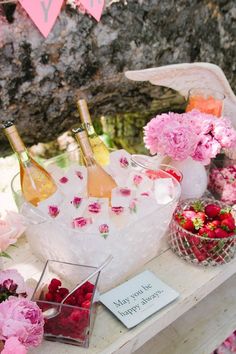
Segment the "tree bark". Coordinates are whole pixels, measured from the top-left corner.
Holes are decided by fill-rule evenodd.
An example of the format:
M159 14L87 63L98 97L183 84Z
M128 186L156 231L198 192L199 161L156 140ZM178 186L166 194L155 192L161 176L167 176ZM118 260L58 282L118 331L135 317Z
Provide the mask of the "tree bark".
M205 61L215 63L223 69L233 89L236 87L235 64L233 60L236 56L236 21L236 8L233 0L172 0L168 1L154 0L130 0L126 2L120 1L107 6L99 23L88 16L81 14L67 6L62 12L48 38L44 39L20 6L17 5L15 12L8 15L14 20L9 22L3 14L0 18L0 98L1 120L14 119L25 142L28 145L52 140L78 122L78 114L76 108L76 101L79 96L87 98L93 118L103 115L108 116L120 126L129 114L128 128L117 129L121 140L125 137L124 130L134 130L134 137L145 122L160 110L154 106L161 102L167 91L148 84L131 82L124 78L124 71L184 62ZM0 155L8 154L11 148L0 132ZM183 102L177 104L177 110L181 109ZM168 95L173 96L169 91Z

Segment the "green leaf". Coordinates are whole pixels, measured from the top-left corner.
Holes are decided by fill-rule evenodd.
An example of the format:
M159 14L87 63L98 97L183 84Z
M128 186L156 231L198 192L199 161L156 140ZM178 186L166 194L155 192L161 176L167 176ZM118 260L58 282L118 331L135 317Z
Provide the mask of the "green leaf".
M4 257L7 258L12 259L12 257L10 255L3 251L4 252L0 252L0 257Z

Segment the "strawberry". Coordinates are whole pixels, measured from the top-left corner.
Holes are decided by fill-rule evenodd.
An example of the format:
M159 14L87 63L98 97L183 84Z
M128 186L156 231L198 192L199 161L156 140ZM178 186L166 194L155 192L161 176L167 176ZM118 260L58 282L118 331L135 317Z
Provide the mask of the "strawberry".
M207 250L206 252L205 248L202 248L200 251L196 246L192 246L192 249L194 254L198 260L199 262L204 261L207 257Z
M203 204L202 201L198 200L197 200L191 205L190 210L194 210L196 212L203 212L204 210Z
M221 210L220 206L219 206L215 204L209 204L205 206L205 211L206 215L210 218L216 218L219 214Z
M201 218L197 217L196 216L193 220L192 218L192 221L194 225L195 230L199 230L202 226L203 228L204 222Z
M196 212L191 210L184 210L182 214L183 216L184 217L188 219L192 219L191 220L195 218L196 216Z
M200 211L198 213L197 211L196 217L201 219L203 222L204 224L205 222L207 217L205 213Z
M184 218L179 222L180 226L181 226L186 230L190 231L194 231L194 225L192 220L190 219Z
M229 232L233 231L235 228L235 221L233 217L231 217L233 216L229 217L225 219L224 218L221 222L221 228L226 231Z
M214 231L215 233L215 237L218 238L223 238L228 237L228 235L227 231L224 230L220 228L216 228Z
M225 209L221 209L219 216L220 220L223 220L229 218L227 217L232 217L231 210L231 208L227 208Z
M211 238L215 238L216 236L215 237L215 233L214 231L210 229L205 226L203 228L202 226L199 230L199 235L203 237Z
M219 227L220 227L220 221L218 220L214 220L209 222L205 225L208 229L212 230L214 230Z

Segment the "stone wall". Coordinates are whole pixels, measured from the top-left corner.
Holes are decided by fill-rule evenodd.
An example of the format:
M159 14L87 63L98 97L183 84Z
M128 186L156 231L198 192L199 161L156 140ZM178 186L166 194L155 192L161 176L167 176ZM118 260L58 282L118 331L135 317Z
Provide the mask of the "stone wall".
M99 23L88 16L81 14L67 6L60 15L52 32L46 40L42 37L19 5L8 10L8 21L1 9L0 26L0 107L2 120L14 118L27 145L53 140L79 120L76 110L76 97L87 97L93 118L102 114L110 117L114 121L123 119L122 126L128 120L129 134L140 134L140 127L159 110L155 102L168 92L148 84L128 82L124 77L124 71L184 62L204 61L215 63L223 69L233 89L236 89L236 6L234 0L129 0L115 2L107 6ZM0 132L0 156L9 152L9 146ZM126 130L124 126L118 133L124 137Z

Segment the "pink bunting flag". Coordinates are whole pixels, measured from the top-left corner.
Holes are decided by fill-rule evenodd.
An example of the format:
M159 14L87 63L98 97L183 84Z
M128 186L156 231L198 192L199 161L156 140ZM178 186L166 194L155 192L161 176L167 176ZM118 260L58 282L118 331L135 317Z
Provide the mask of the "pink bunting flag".
M20 3L25 10L31 18L40 31L44 36L45 37L47 37L51 30L61 10L62 5L64 1L65 0L19 0Z
M80 2L89 14L92 15L99 23L99 21L101 17L104 5L104 0L80 0Z

